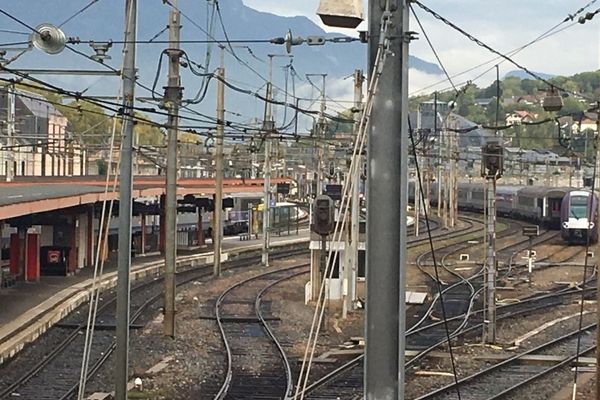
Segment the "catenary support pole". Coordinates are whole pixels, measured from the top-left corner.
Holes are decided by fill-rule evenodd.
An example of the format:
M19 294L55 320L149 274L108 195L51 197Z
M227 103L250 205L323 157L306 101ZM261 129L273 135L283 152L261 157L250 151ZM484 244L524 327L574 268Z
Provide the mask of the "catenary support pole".
M351 213L351 236L350 263L351 269L348 300L349 301L348 308L352 309L357 297L356 290L359 266L360 221L360 201L359 194L362 170L363 155L358 155L358 159L355 160L356 168L354 171L354 185L352 194ZM356 136L358 137L358 130L362 113L362 108L363 88L364 78L362 70L356 70L354 81L354 107L360 111L354 114Z
M437 138L438 147L437 170L437 215L439 219L441 216L442 194L442 151L443 145L442 140L443 138L441 132L438 132L438 113L437 108L438 102L437 91L434 94L434 134Z
M130 282L129 277L131 261L131 240L132 194L132 164L133 122L134 112L135 64L137 5L137 0L126 0L125 23L125 35L122 88L123 98L123 117L121 159L120 164L119 201L118 255L116 331L115 378L115 400L127 400L128 363Z
M163 331L166 336L175 337L175 277L177 248L176 244L177 226L177 145L179 104L182 96L182 89L180 83L180 62L181 52L179 48L180 36L180 13L177 7L177 1L173 0L173 6L169 13L169 48L167 52L169 59L168 82L165 88L165 99L168 111L167 165L166 184L166 199L165 218L166 232L165 241L164 318Z
M222 210L223 196L223 146L225 119L224 98L225 89L224 46L221 49L221 65L217 73L219 77L217 85L217 133L215 154L216 182L216 186L214 206L214 216L215 220L213 236L214 250L214 257L213 272L214 276L221 276L221 255L223 231L223 214Z
M485 270L485 284L486 306L484 316L484 332L483 337L484 343L495 343L496 339L496 312L495 291L496 281L495 283L496 269L495 240L495 230L496 208L495 194L496 190L496 177L489 177L486 179L487 187L487 216L486 218L487 248Z
M15 168L15 158L16 150L14 146L15 144L14 138L15 134L15 96L14 85L10 85L6 86L7 94L7 118L6 122L8 142L10 149L8 152L8 158L6 164L6 181L10 182L13 180L16 173Z
M408 40L403 40L408 29L408 8L406 0L394 2L398 7L385 11L380 0L370 0L369 5L369 67L372 71L377 52L382 18L384 14L389 17L391 23L387 31L389 51L381 72L380 83L374 101L368 141L367 253L367 268L365 372L365 396L366 400L404 399L405 301L406 223L407 211L407 190L401 190L407 186L408 174Z
M324 140L327 126L325 117L326 105L326 80L327 74L306 74L307 78L314 76L319 76L322 78L321 97L319 116L314 127L317 133L316 138ZM315 196L322 194L322 189L324 181L324 176L323 172L325 167L324 160L325 150L323 144L316 140L315 145L318 150L316 173L316 190Z
M271 142L269 137L272 133L274 128L274 123L272 115L272 106L270 102L272 98L272 65L274 55L269 54L269 80L267 84L267 97L268 101L266 105L266 119L263 123L263 127L265 138L264 143L265 147L264 174L264 192L263 227L262 265L268 268L269 264L270 240L270 189L271 167Z
M421 214L420 190L421 184L416 173L416 168L415 168L414 191L413 196L414 194L414 216L415 214L414 224L415 236L419 236L420 212ZM421 160L418 154L418 150L416 150L415 164L419 164Z

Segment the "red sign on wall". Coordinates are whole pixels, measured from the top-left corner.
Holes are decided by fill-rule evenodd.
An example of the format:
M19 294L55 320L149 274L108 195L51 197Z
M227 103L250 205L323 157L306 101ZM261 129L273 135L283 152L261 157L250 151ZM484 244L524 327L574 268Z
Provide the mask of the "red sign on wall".
M61 255L61 251L57 250L49 250L47 254L47 262L49 263L56 264L60 262Z

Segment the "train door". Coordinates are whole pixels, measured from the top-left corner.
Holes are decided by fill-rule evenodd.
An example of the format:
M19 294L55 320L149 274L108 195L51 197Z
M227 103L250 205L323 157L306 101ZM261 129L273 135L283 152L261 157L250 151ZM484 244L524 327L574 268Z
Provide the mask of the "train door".
M553 218L559 218L561 209L562 198L549 198L549 216Z

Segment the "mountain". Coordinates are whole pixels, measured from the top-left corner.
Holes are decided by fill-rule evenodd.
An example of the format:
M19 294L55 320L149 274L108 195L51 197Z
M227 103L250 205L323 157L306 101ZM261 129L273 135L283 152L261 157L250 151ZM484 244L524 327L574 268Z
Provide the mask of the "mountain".
M269 37L283 36L290 28L294 36L301 36L305 38L312 36L338 37L343 35L327 33L310 19L304 16L290 17L283 17L278 15L257 11L244 5L241 0L229 0L223 3L222 12L227 24L228 33L230 38L243 37ZM319 73L326 72L334 75L343 76L352 73L356 67L366 69L366 56L367 48L366 44L354 42L337 44L329 43L323 46L310 46L305 45L294 47L293 52L295 56L294 63L304 69ZM411 56L409 62L411 67L429 74L443 74L442 70L436 65L415 57ZM321 63L324 58L329 63Z
M302 16L286 17L255 10L244 5L242 0L222 0L220 6L227 37L231 40L257 40L255 42L234 44L235 57L228 53L225 57L226 77L237 86L263 93L268 70L267 64L268 54L285 54L284 46L261 42L267 39L284 36L290 28L294 36L324 36L328 38L341 36L325 32L310 19ZM346 43L327 43L321 46L293 46L293 65L298 74L294 78L298 97L318 97L318 93L305 78L306 74L327 74L327 93L329 97L348 96L352 91L351 80L343 80L358 68L366 69L367 45L358 42ZM62 26L67 37L78 37L82 40L107 41L121 41L123 37L123 0L104 0L97 3ZM46 0L13 1L5 7L6 11L25 20L31 27L46 22L59 25L81 7L71 3L63 7L48 7ZM162 69L158 70L161 54L168 44L157 43L137 45L138 81L149 88L158 76L155 91L162 94L166 79L167 57L162 57ZM34 49L10 66L14 68L85 68L99 70L103 67L67 49L58 55L51 56ZM80 76L41 76L42 80L77 91L87 90L85 95L116 95L120 82L114 77ZM157 0L138 1L138 40L147 41L166 27L169 8ZM204 32L210 8L203 2L183 0L178 3L183 13L181 39L191 41L206 40L208 35ZM226 107L242 114L237 120L245 120L262 115L263 103L251 97L227 90ZM286 81L282 67L288 63L288 59L278 57L273 59L273 77L278 99L284 100ZM184 87L184 98L193 98L201 86L202 78L193 75L189 68L182 68L182 83ZM206 44L184 43L182 47L191 60L202 65L206 62ZM215 103L214 79L203 103L192 107L203 113L214 115ZM442 74L437 65L412 56L409 61L412 68L430 74ZM114 43L108 54L113 58L105 62L118 70L121 64L121 44ZM208 71L214 71L220 62L219 46L213 43ZM213 36L219 40L226 40L217 16ZM90 56L94 52L86 43L70 46ZM26 30L21 26L11 21L4 28ZM148 97L150 92L138 87L135 95ZM292 77L287 75L287 92L293 92ZM0 39L8 43L16 37L1 33ZM156 40L163 41L169 37L164 31ZM250 47L252 54L244 47L246 43ZM307 102L299 105L307 107L311 104ZM276 113L282 113L284 109L276 109Z
M534 79L533 77L526 72L522 70L512 70L504 75L504 78L511 77L516 77L522 79ZM544 79L550 79L554 77L555 77L555 75L544 73L543 73L532 71L532 72L541 77Z

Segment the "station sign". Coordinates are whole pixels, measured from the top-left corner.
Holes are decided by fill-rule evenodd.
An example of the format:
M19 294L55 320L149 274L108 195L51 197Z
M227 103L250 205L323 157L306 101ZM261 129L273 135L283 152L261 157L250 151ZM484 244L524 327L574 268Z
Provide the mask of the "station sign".
M533 226L523 226L522 232L523 236L533 237L538 236L539 236L539 226L535 225Z

